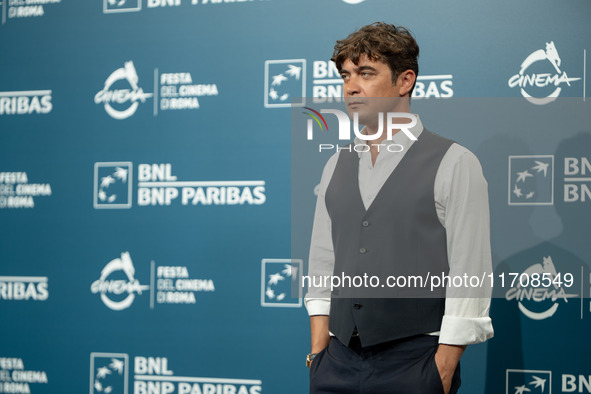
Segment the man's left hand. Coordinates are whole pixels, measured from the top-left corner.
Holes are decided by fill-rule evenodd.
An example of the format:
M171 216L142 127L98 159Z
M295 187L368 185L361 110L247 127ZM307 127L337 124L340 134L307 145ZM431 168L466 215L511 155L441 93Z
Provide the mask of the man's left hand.
M445 394L448 394L451 388L452 380L456 367L463 352L467 346L461 346L440 344L435 355L435 362L441 378Z

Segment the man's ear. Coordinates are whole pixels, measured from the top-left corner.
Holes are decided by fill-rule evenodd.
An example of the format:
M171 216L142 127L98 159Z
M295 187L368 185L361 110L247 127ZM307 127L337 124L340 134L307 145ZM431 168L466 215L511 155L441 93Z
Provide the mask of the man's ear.
M400 88L399 92L401 97L408 96L411 90L415 83L416 79L416 75L414 71L409 69L401 73L398 77L396 83Z

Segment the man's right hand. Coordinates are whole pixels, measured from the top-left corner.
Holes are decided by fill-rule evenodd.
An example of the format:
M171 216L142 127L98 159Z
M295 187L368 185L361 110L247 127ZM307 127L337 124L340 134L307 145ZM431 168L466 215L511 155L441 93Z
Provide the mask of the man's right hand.
M322 351L328 344L330 340L329 329L329 316L323 315L310 316L311 340L311 353L318 353Z

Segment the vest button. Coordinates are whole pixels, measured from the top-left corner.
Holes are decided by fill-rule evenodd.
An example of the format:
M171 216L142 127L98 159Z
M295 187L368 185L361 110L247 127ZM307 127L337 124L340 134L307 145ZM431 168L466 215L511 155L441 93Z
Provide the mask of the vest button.
M359 310L362 306L361 304L357 304L357 303L353 305L353 307L354 309Z
M360 248L360 253L365 254L367 251L365 248Z
M369 226L369 222L367 221L363 221L362 223L363 227L367 227Z

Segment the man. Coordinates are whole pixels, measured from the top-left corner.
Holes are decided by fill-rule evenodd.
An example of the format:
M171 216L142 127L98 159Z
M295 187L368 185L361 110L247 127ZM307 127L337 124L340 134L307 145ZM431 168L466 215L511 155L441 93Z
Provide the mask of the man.
M386 112L399 113L393 123L409 123L400 113L410 114L410 99L417 77L419 48L407 29L383 23L375 23L360 29L335 45L333 59L343 79L343 94L350 117L356 112L366 138L356 138L353 144L332 156L326 164L321 180L315 214L309 262L309 277L375 275L384 285L387 275L443 273L448 277L492 273L487 186L478 159L464 147L424 129L419 118L408 130L417 140L398 130L390 140L382 130L388 121ZM378 293L363 292L369 289L330 289L329 285L309 287L305 300L311 327L311 352L308 356L311 393L456 393L460 385L459 360L467 344L482 343L493 336L493 330L489 316L490 293L467 290L437 294L430 297L419 292L405 291L378 285Z

